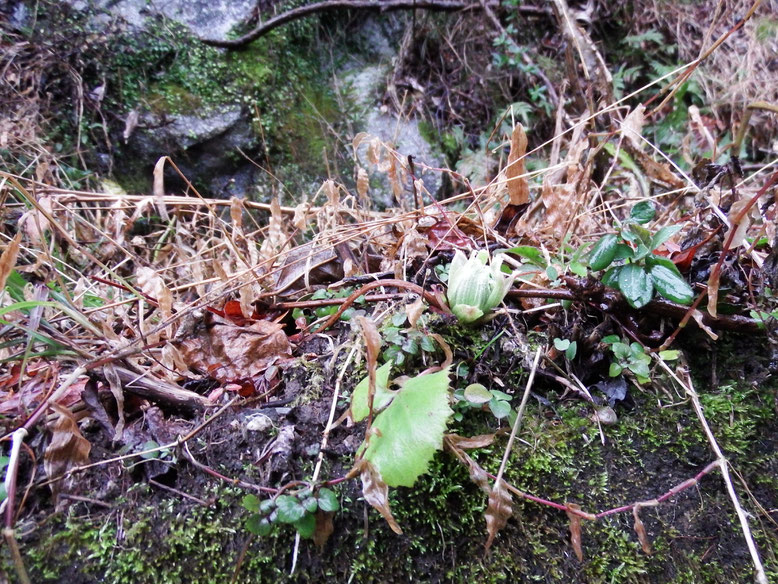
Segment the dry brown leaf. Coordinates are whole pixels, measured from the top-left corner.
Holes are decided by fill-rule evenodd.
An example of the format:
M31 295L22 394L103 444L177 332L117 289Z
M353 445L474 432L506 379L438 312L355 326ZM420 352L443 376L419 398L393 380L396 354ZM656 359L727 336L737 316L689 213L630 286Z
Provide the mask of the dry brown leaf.
M417 323L424 311L424 306L423 299L420 297L410 304L405 305L405 309L408 319L409 324L412 328L416 328Z
M523 205L529 202L529 188L527 178L523 175L527 174L524 159L527 147L527 138L523 126L518 122L512 131L511 146L505 171L507 182L507 188L510 199L510 204L515 205Z
M263 259L268 260L273 258L285 249L288 237L286 235L284 214L281 208L281 204L278 200L278 197L274 197L270 202L270 219L267 226L267 236L258 250Z
M566 503L567 515L570 522L569 528L571 537L571 545L576 556L579 562L583 562L582 537L581 525L582 517L572 511L576 511L580 510L580 506L572 503Z
M334 512L326 512L321 510L317 510L315 517L316 522L313 537L314 544L321 549L326 543L334 530L333 518L335 514Z
M364 168L360 166L357 172L357 193L361 199L366 200L369 189L369 177L367 172Z
M707 292L708 298L707 309L710 315L715 318L717 315L717 306L720 283L721 270L715 268L711 273L711 274L707 283Z
M234 234L240 233L242 232L243 214L243 204L240 198L233 196L230 200L230 215ZM272 202L271 204L271 210L272 208Z
M368 461L363 459L358 462L358 466L360 470L360 476L363 486L362 490L365 501L377 510L387 522L392 530L397 534L403 534L401 529L392 515L388 499L388 488L377 469Z
M116 425L113 440L121 441L125 424L124 407L124 392L121 380L115 367L112 363L108 363L103 368L103 375L108 382L112 394L116 402L117 406L118 421Z
M462 449L472 449L483 448L492 444L495 438L495 434L486 434L469 437L463 437L456 434L447 434L446 436L450 441L453 446Z
M45 233L51 230L51 224L47 217L52 215L53 207L51 197L45 196L38 200L38 208L32 209L24 213L19 220L19 229L25 232L30 243L41 245L45 245L44 238Z
M52 402L51 407L58 416L49 428L52 434L51 441L45 451L44 456L44 469L49 479L55 479L62 476L72 468L88 462L91 445L81 434L71 410ZM55 498L62 487L62 482L57 480L49 484Z
M633 147L639 150L643 150L645 143L641 138L642 134L642 130L645 122L645 105L639 104L636 108L631 111L625 118L621 125L624 136L629 140Z
M165 201L164 174L164 168L167 157L163 156L156 162L153 174L153 195L157 209L164 222L168 222L170 220Z
M639 516L640 505L635 505L633 508L634 525L633 526L643 551L648 555L652 555L653 551L643 523Z
M15 266L18 255L22 234L23 231L19 230L14 238L6 247L0 257L0 290L4 289L8 277Z
M239 327L208 312L206 318L213 319L213 326L200 327L197 335L184 339L178 347L182 358L188 367L201 371L224 383L240 379L254 378L262 374L275 359L291 355L291 347L281 324L260 320L247 326Z
M485 546L487 552L490 548L493 541L499 531L504 528L508 519L513 515L512 502L512 496L510 492L502 481L496 481L489 494L488 504L485 515L488 537ZM471 479L472 477L472 466L471 468Z
M153 298L158 302L160 310L164 318L170 318L172 315L172 308L173 300L171 292L160 275L154 269L145 266L141 266L136 270L137 284L141 291Z

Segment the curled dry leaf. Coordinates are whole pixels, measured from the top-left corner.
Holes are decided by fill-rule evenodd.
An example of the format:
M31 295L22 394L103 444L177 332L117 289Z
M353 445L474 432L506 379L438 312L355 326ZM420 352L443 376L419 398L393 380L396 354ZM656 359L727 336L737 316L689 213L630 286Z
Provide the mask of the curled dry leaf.
M88 461L91 445L81 434L73 414L70 410L55 403L50 405L58 417L49 428L52 434L51 441L45 451L44 456L44 469L48 478L53 479L61 477L71 469ZM56 497L62 486L60 480L50 483L51 490Z
M511 205L523 205L529 202L529 188L526 176L526 169L524 159L527 147L527 138L523 126L518 122L512 131L511 146L505 171L507 180L507 188L509 195Z
M510 492L502 481L496 481L489 494L488 504L485 515L488 537L485 546L486 551L489 550L495 537L500 530L506 526L507 520L513 515L512 502L512 496ZM472 466L471 468L471 479L472 477Z
M360 470L360 477L363 487L362 491L365 501L377 510L387 522L392 530L397 534L403 534L401 529L392 515L388 499L388 487L375 467L369 461L362 459L357 463Z
M582 517L574 512L580 510L580 505L571 503L567 503L567 515L570 522L569 526L571 538L571 545L576 556L579 562L583 561L582 540L582 534L581 525Z
M6 281L11 272L15 266L21 240L22 232L20 229L14 238L6 247L0 256L0 290L4 289Z
M200 327L197 334L182 340L178 348L182 358L188 367L210 374L214 378L224 383L236 380L259 377L276 358L291 356L291 347L282 325L264 320L256 321L248 326L238 327L208 312L205 317L215 325Z
M460 449L471 449L484 448L492 444L495 438L495 434L486 434L469 437L463 437L456 434L447 434L446 437L452 446L454 446Z
M416 328L417 323L424 311L424 306L423 299L420 297L410 304L405 305L405 309L408 319L409 324L412 328Z
M633 508L634 525L633 526L644 553L648 555L652 555L652 548L644 525L639 516L641 505L636 504Z

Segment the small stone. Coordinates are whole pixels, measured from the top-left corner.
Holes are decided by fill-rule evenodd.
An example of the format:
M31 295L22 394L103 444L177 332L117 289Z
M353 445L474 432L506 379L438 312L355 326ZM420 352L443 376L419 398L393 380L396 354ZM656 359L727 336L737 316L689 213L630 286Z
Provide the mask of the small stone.
M597 410L591 417L592 421L597 422L603 425L613 425L618 422L618 418L616 413L613 408L606 406Z

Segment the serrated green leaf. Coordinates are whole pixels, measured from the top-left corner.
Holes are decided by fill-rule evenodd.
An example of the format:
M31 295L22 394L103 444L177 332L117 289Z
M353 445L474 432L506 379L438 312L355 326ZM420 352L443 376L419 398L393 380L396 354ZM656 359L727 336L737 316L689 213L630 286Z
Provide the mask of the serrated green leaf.
M467 386L464 391L464 399L470 403L479 404L488 403L493 397L492 393L485 387L481 384L476 383Z
M388 389L388 381L392 363L391 359L376 370L376 386L373 401L374 412L378 412L382 409L391 401L395 394ZM367 417L369 413L368 404L369 379L367 376L356 386L353 392L351 402L351 414L354 422L358 422Z
M277 520L282 523L294 523L300 520L306 513L305 508L300 504L299 500L295 497L287 495L281 495L276 499L277 507Z
M305 515L293 524L295 528L302 538L308 539L312 538L315 531L316 522L315 515L309 513Z
M607 234L601 238L594 246L589 254L589 266L593 271L597 271L605 269L613 262L618 247L619 237L615 234Z
M643 267L635 264L628 264L623 266L619 274L618 284L620 290L630 305L635 308L640 308L650 302L654 291L652 278L648 275Z
M663 227L652 236L651 245L652 251L656 250L661 245L672 237L682 229L682 226L678 225L672 225Z
M259 510L260 514L267 515L276 508L276 504L275 500L271 499L263 499L259 505Z
M388 486L412 486L418 477L425 472L435 452L441 448L447 421L453 412L449 406L448 396L449 386L449 367L439 372L415 377L407 381L388 407L376 416L373 426L375 433L369 437L368 446L364 453L364 458L372 463Z
M339 508L339 502L336 493L329 489L325 488L321 488L318 492L318 502L320 510L327 512L336 512Z
M645 200L647 201L642 201L633 206L630 215L632 220L639 224L644 224L650 222L654 217L656 213L655 206L652 201Z
M258 513L260 509L260 502L259 498L252 494L247 494L242 498L241 505L247 510L253 513Z
M510 414L511 410L511 406L509 402L496 399L494 399L489 402L489 407L492 413L496 418L501 419L506 418Z
M654 286L661 296L679 304L690 304L694 298L694 292L678 272L677 269L673 270L662 264L658 264L651 267L649 272Z

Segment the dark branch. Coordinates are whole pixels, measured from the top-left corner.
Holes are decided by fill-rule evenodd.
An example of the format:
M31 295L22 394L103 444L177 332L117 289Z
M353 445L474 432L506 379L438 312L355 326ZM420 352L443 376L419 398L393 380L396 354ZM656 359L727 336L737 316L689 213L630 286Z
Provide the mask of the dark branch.
M384 12L397 10L420 9L439 11L456 11L481 10L484 5L495 9L500 4L499 0L487 0L483 2L468 0L384 0L380 1L370 0L324 0L324 1L306 5L282 13L259 25L248 33L236 39L225 40L213 39L200 39L207 45L232 49L239 48L259 38L274 29L288 23L315 13L336 10L367 10ZM547 9L530 6L519 6L514 9L526 14L547 15Z

